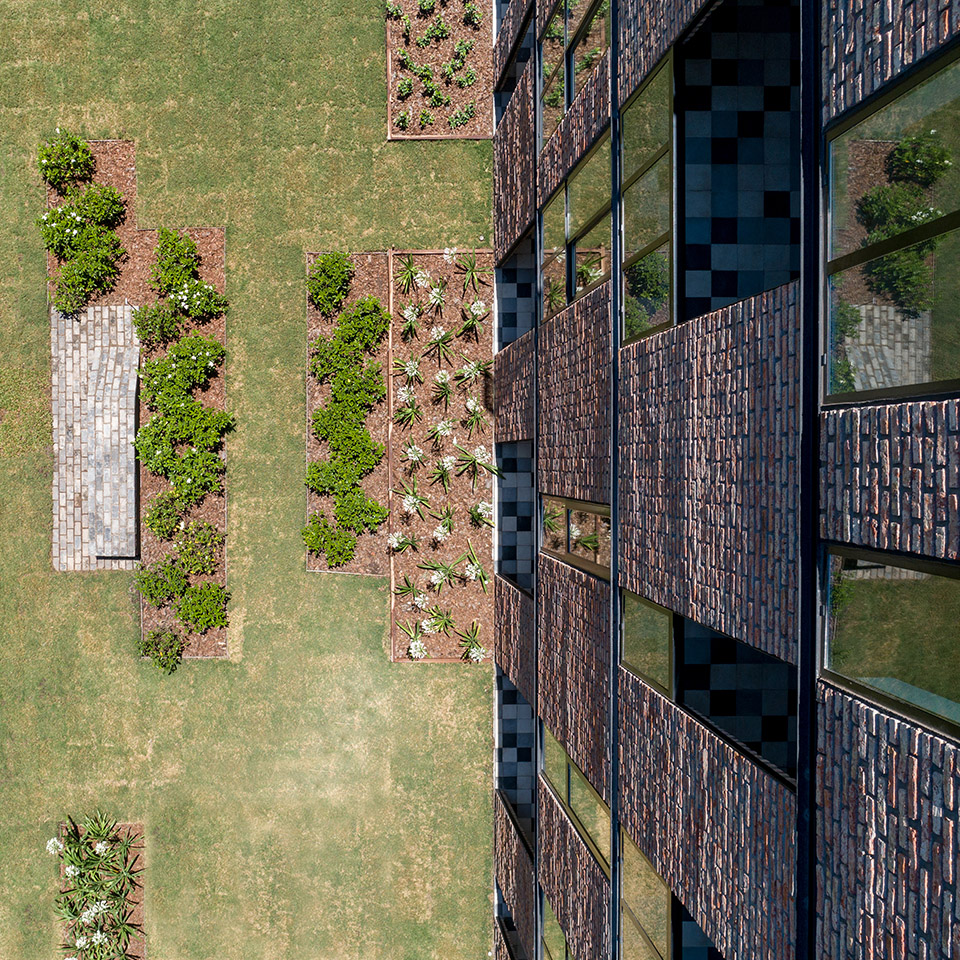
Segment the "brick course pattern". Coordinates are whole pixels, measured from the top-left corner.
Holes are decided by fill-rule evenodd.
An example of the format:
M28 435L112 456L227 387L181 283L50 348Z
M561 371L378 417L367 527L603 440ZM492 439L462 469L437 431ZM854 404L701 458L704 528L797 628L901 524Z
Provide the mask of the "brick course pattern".
M509 64L516 45L521 40L527 21L527 17L534 5L534 0L511 0L501 23L494 45L493 54L493 67L495 84L499 84L505 70Z
M792 283L638 341L622 350L620 394L620 499L621 586L677 612L792 663L797 661L799 432L800 351L797 283Z
M498 792L494 797L494 869L496 880L515 925L522 945L528 957L533 957L536 940L535 915L535 888L533 860L509 814L501 797Z
M537 4L536 15L536 27L538 40L542 38L543 33L548 24L550 15L558 4L558 0L536 0Z
M535 606L531 597L500 576L494 578L495 620L494 659L531 706L535 703L536 664L534 640L535 622Z
M957 845L960 834L960 752L956 745L822 682L818 686L817 824L817 872L818 956L870 960L905 956L925 960L960 958L960 901L957 886Z
M538 879L565 934L572 953L576 958L603 958L608 956L610 940L607 919L607 906L609 899L609 884L602 870L584 842L577 834L574 827L551 790L540 781L538 791Z
M823 9L822 61L823 119L828 121L854 106L923 57L933 52L960 32L960 4L955 0L891 0L830 0Z
M609 385L610 367L610 281L582 298L540 327L538 350L539 408L538 480L540 492L597 503L609 502L610 442Z
M621 105L636 90L682 32L706 4L706 0L619 0L619 38L620 48L618 85Z
M534 439L535 391L535 332L530 330L500 351L495 357L494 378L496 413L495 437L498 442L513 442Z
M537 211L535 185L535 124L533 95L535 61L531 59L524 70L493 138L494 222L494 260L499 265L533 222Z
M727 960L782 960L792 956L795 939L794 901L796 797L788 788L660 694L621 667L620 676L620 817L623 826ZM838 960L847 953L825 955Z
M538 562L538 714L601 796L609 801L607 722L610 659L609 648L610 587L607 583L551 557L540 555Z
M821 415L821 536L866 547L897 550L950 560L960 559L960 401L917 402L828 411Z
M580 90L557 129L544 146L540 154L538 165L539 196L545 200L549 197L576 164L610 125L610 56L608 51L601 59L593 74Z

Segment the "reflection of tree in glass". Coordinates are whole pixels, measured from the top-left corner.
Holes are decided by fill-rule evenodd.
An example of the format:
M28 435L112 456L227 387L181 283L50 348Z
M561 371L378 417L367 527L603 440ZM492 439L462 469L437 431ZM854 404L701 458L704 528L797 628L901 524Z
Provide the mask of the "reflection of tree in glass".
M830 393L841 393L855 390L854 367L846 355L845 345L847 338L853 336L862 320L862 316L859 310L836 293L833 304L830 329L831 344L830 385Z
M653 328L652 318L663 309L669 300L670 288L669 261L667 253L655 250L625 270L626 290L624 308L624 329L625 339L631 339Z

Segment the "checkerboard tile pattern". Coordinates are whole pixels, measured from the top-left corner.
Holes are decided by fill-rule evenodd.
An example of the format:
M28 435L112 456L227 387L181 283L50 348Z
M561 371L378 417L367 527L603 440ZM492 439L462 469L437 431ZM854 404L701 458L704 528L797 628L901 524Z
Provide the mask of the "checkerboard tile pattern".
M531 834L534 815L535 791L534 749L536 732L536 719L532 707L506 675L498 667L496 671L497 721L497 736L495 756L495 785L505 793L513 806L521 825L526 826Z
M681 906L680 943L679 960L723 960L722 956L702 929L687 910Z
M683 141L685 232L682 258L688 319L786 283L799 275L800 235L799 98L799 35L795 28L799 14L797 5L765 5L759 0L727 0L681 50L677 96Z
M499 486L497 529L497 573L527 589L533 589L534 535L533 518L535 506L533 467L533 446L531 441L497 444L497 461L503 473Z
M514 252L495 272L498 327L497 346L498 350L512 343L535 325L535 306L536 263L533 246L533 234L519 242Z
M705 718L739 744L790 776L796 776L797 728L796 724L797 672L795 667L748 645L689 620L683 623L682 661L679 665L680 700L683 705Z

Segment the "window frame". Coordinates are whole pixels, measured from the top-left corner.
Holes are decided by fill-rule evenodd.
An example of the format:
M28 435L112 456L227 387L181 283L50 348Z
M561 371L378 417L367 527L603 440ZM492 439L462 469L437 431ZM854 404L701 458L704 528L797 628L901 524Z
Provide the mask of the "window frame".
M876 243L835 257L828 256L833 223L832 214L830 167L832 144L841 136L911 92L960 60L960 44L952 44L949 49L941 52L931 61L884 87L883 91L854 108L826 126L823 136L822 220L823 224L821 266L822 271L820 341L821 346L820 383L821 406L826 409L882 400L925 399L960 392L960 378L836 393L830 393L830 278L849 268L858 266L928 239L941 236L960 228L960 209Z
M624 326L624 299L621 295L620 318L620 348L624 347L677 325L676 296L676 206L677 177L675 100L676 86L674 67L674 50L672 46L652 70L644 81L620 108L620 169L624 170L623 116L643 95L663 71L668 71L669 85L668 113L669 121L669 135L667 141L658 151L621 183L619 194L621 234L623 234L624 212L624 198L628 190L665 157L669 157L669 177L670 183L668 224L668 231L646 244L641 250L619 264L621 283L626 284L626 270L665 244L669 244L669 322L634 336L627 338ZM621 242L621 249L625 249L625 242Z
M917 705L862 683L827 666L830 642L828 597L829 579L829 559L831 555L870 561L886 566L895 566L949 579L960 580L960 564L923 558L913 555L864 548L822 539L819 563L819 602L820 623L818 651L819 657L819 677L839 689L895 713L909 721L955 740L960 740L960 725L938 714L932 713Z
M621 586L620 621L620 650L619 665L672 702L676 703L677 682L676 675L676 647L682 626L682 620L675 612ZM668 651L668 672L670 680L669 689L643 673L625 657L624 640L624 607L623 594L628 594L643 604L670 617L670 637Z
M569 540L569 517L572 510L593 514L597 516L611 518L610 505L598 504L566 498L540 492L539 526L542 533L545 500L550 500L558 503L565 509L566 551L562 552L544 546L541 537L540 552L606 581L610 581L611 574L610 569L571 552ZM612 521L611 523L611 539L613 535Z

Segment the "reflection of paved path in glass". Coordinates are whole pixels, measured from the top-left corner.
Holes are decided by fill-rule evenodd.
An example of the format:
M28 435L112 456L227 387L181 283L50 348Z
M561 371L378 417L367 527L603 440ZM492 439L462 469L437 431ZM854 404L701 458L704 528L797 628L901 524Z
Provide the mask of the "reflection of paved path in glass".
M856 335L846 340L846 354L853 366L856 390L865 390L903 384L930 382L931 324L929 311L914 319L903 319L895 307L870 304L856 306L863 318Z
M63 317L51 308L52 396L54 465L53 490L53 566L58 571L132 568L138 552L135 457L132 444L135 436L137 404L136 396L139 343L132 327L132 306L90 307L76 319Z

